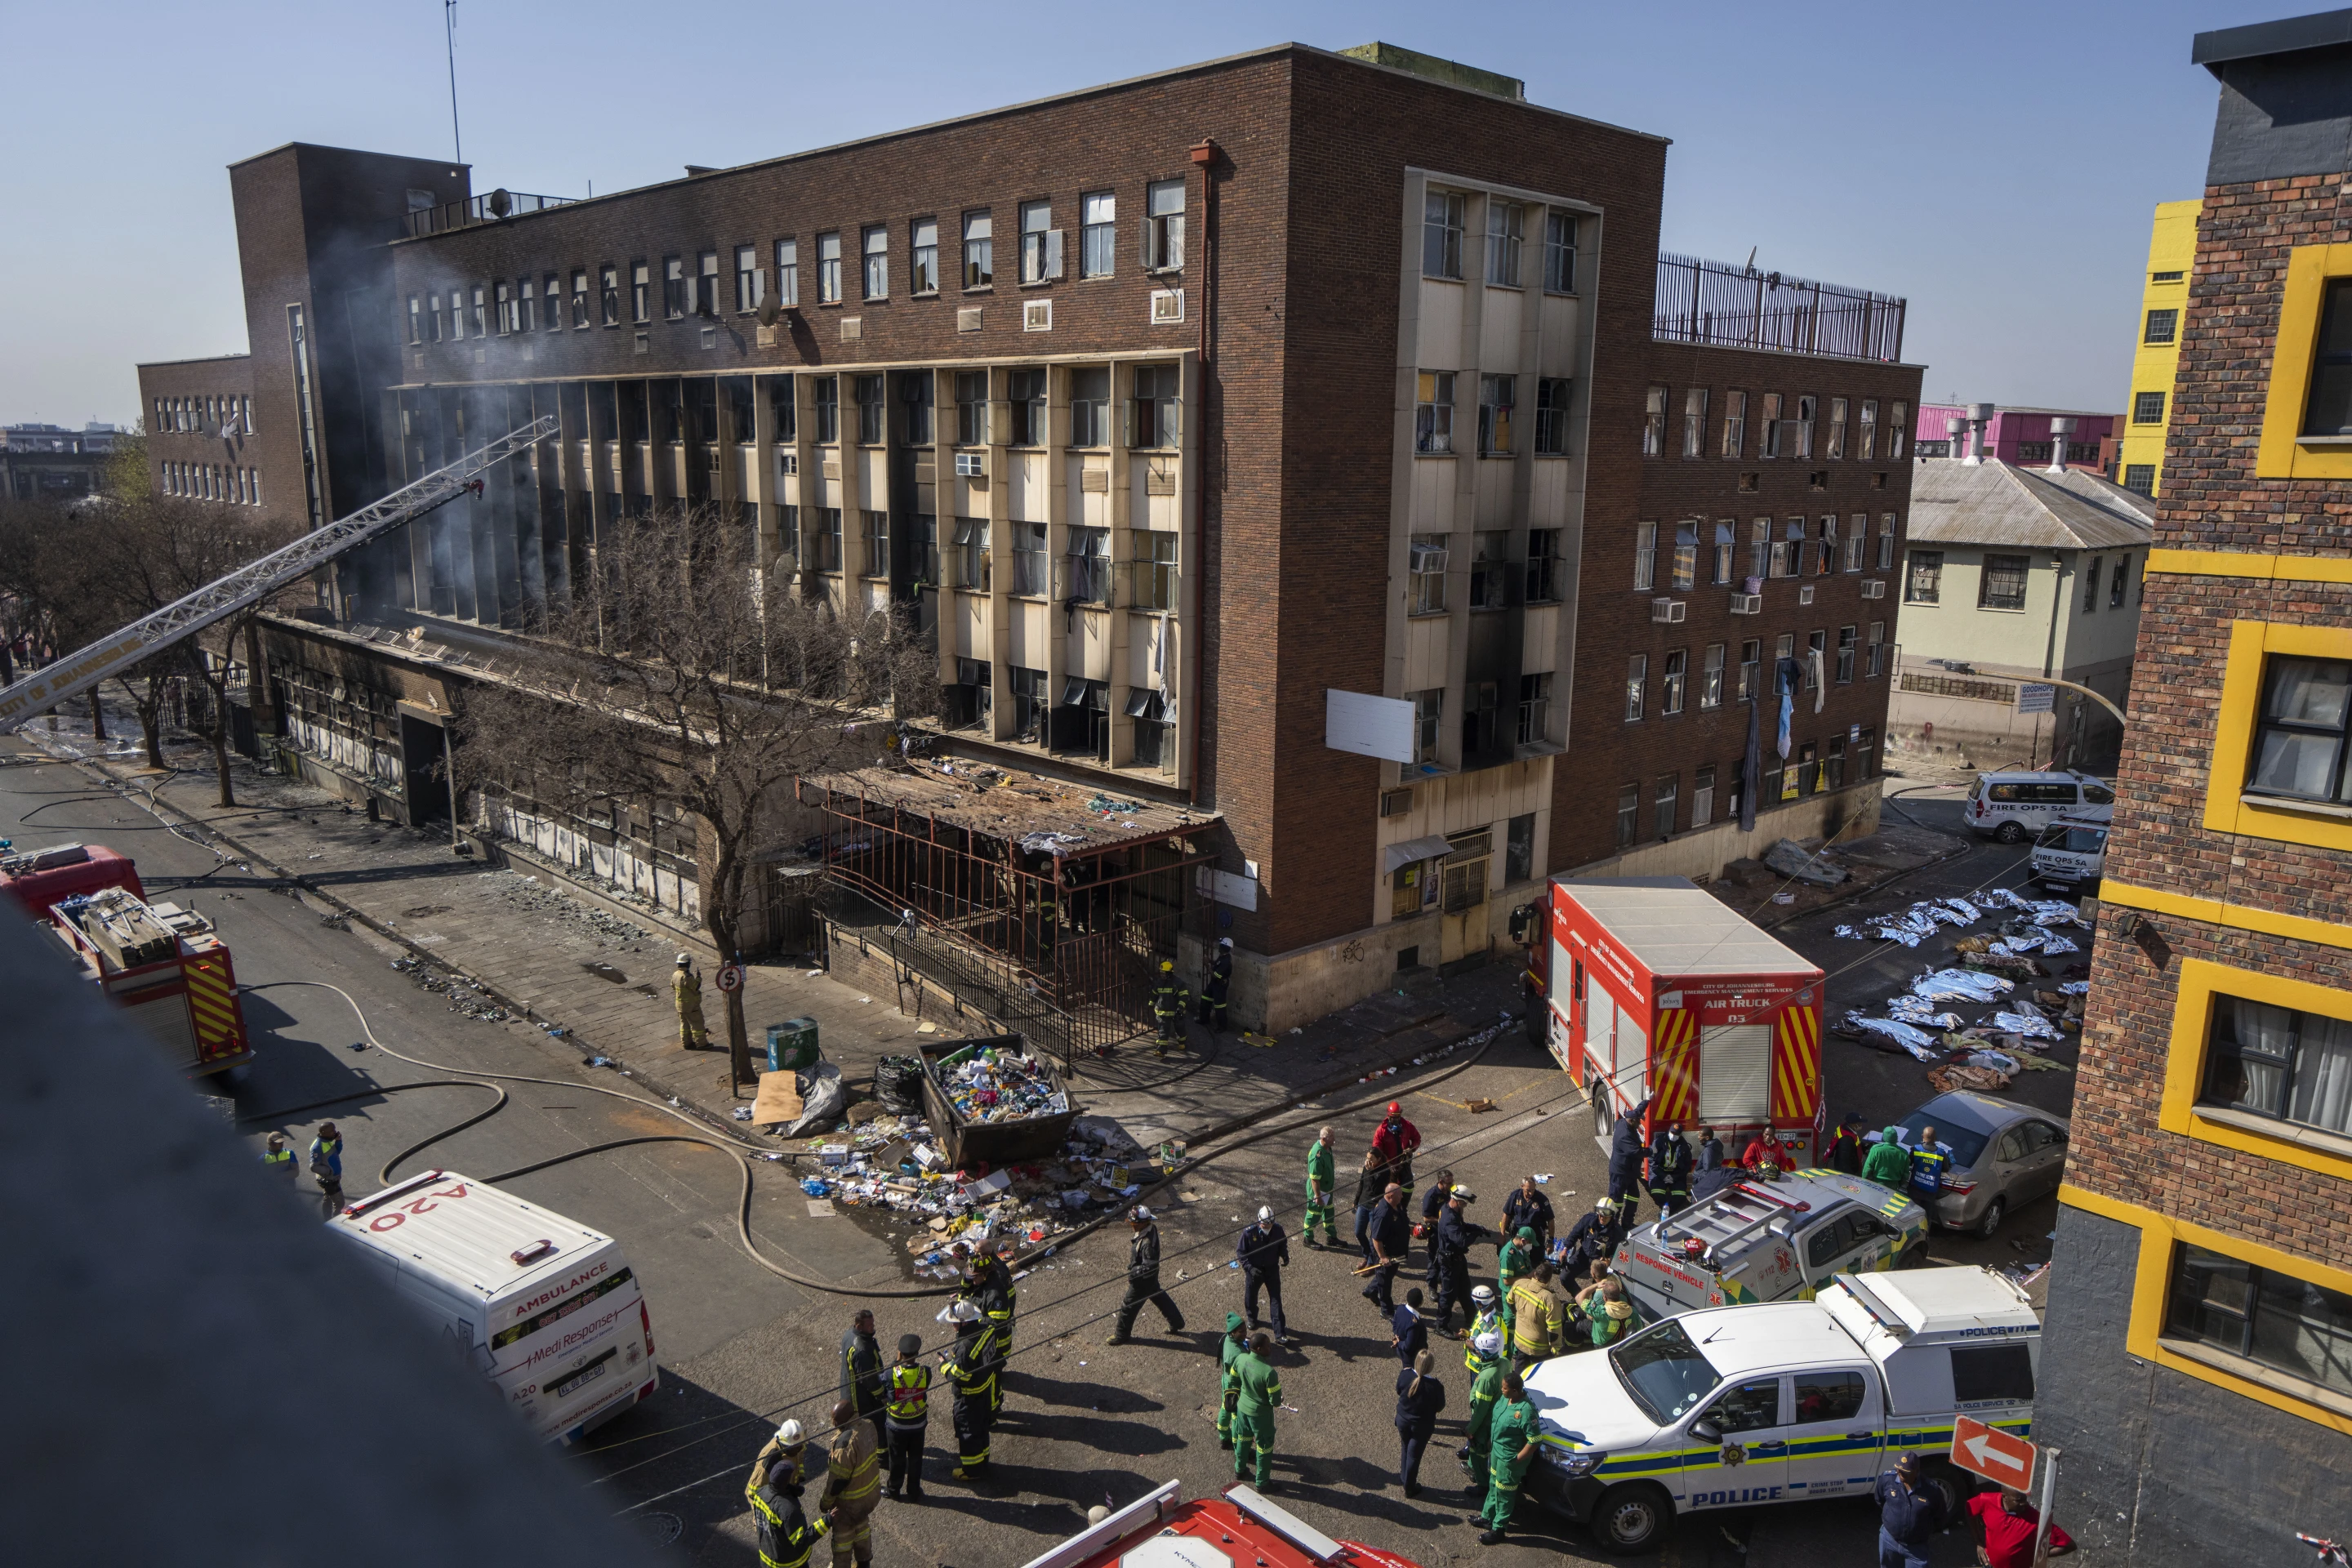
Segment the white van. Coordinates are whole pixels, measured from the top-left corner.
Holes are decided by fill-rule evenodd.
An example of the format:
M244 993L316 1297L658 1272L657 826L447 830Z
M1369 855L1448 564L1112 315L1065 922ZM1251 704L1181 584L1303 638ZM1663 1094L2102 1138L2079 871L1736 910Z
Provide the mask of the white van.
M2105 822L2111 815L2116 795L2106 785L2090 775L2066 772L2004 772L1980 773L1965 805L1962 817L1971 831L2011 844L2024 842L2062 815Z
M654 1394L658 1382L649 1314L633 1270L613 1239L462 1174L435 1169L353 1203L331 1220L329 1229L360 1249L396 1292L445 1333L455 1350L493 1382L537 1436L568 1443Z
M2030 857L2031 874L2050 887L2071 891L2097 886L2103 876L2105 852L2110 828L2107 821L2068 816L2060 818L2041 830Z

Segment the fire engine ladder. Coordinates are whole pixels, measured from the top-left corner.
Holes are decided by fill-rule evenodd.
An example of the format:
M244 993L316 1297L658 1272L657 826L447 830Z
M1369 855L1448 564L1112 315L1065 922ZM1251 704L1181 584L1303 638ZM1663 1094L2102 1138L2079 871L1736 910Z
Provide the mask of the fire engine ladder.
M14 731L37 714L48 710L225 617L234 615L391 529L414 521L462 495L482 493L481 473L557 433L558 420L551 414L509 434L339 520L335 521L0 690L0 734Z

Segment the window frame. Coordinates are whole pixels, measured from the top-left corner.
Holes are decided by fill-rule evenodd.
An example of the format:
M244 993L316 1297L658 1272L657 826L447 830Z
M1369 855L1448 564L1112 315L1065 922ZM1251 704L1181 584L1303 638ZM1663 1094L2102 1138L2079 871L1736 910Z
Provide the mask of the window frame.
M1113 189L1081 193L1079 199L1081 236L1081 278L1110 277L1116 270L1117 191ZM1097 202L1107 204L1098 210L1095 205Z
M2007 613L2022 613L2027 609L2030 599L2034 560L2031 553L1985 552L1980 555L1977 610ZM1997 600L1995 594L1996 573L2006 582L2013 574L2015 584L2013 602L2003 602L2011 596L2005 593Z
M1571 378L1538 377L1533 454L1538 457L1564 457L1568 455L1567 435L1570 405L1573 395L1573 383Z
M777 278L777 297L779 307L787 310L797 309L799 302L799 274L797 237L784 237L774 241L773 251Z
M1679 648L1666 651L1661 665L1659 676L1659 716L1678 716L1684 711L1687 691L1688 663L1687 649Z
M1481 458L1498 457L1507 458L1514 455L1512 425L1516 407L1516 374L1482 374L1480 377L1478 419L1478 453Z
M1185 265L1185 225L1188 196L1187 181L1181 177L1149 182L1145 189L1145 215L1141 222L1144 270L1156 275L1181 272ZM1172 194L1174 205L1164 205L1164 198Z
M1637 593L1651 593L1654 590L1657 553L1658 525L1654 520L1637 522L1634 541L1633 589Z
M1725 458L1737 460L1742 457L1745 445L1748 393L1743 389L1727 389L1720 456Z
M2133 395L2133 405L2130 422L2135 425L2161 425L2164 421L2167 395L2163 390L2136 391Z
M1526 206L1490 194L1486 199L1486 282L1489 287L1521 288Z
M2253 1001L2352 1023L2352 994L2308 981L2184 956L2180 960L2157 1121L2159 1130L2215 1146L2285 1161L2343 1180L2352 1180L2352 1136L2211 1102L2206 1098L2212 1036L2220 999L2226 997Z
M877 302L888 299L888 247L889 226L886 222L863 225L860 229L861 302Z
M1660 384L1653 384L1646 388L1640 454L1645 458L1655 458L1663 456L1670 388Z
M1685 387L1683 415L1682 457L1685 458L1702 458L1705 453L1707 416L1710 389L1703 386Z
M1454 371L1416 371L1416 405L1414 432L1415 456L1454 456Z
M935 214L908 219L909 298L935 298L940 291L938 257L938 220Z
M818 291L817 304L821 306L843 304L843 253L841 230L819 231L815 236Z
M1626 723L1641 722L1644 719L1647 694L1649 657L1646 653L1635 653L1629 656L1626 672L1625 701L1622 721Z
M1422 277L1450 281L1464 281L1463 264L1464 235L1466 217L1466 194L1432 187L1424 191L1422 259Z
M1576 270L1578 253L1579 215L1563 209L1547 209L1543 285L1545 292L1564 295L1577 294Z
M1940 605L1940 583L1947 552L1942 551L1925 551L1915 549L1906 553L1905 563L1904 604Z
M2178 346L2180 312L2179 307L2160 307L2147 310L2144 316L2142 342L2144 346Z
M756 244L739 244L733 247L736 279L737 314L756 313L765 298L765 271L759 264L759 248Z
M963 292L993 289L992 233L992 208L965 209L960 216L959 227Z

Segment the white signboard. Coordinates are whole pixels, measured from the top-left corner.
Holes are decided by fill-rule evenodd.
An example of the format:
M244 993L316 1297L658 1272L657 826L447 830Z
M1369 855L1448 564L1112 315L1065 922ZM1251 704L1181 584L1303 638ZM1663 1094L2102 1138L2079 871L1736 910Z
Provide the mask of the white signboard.
M2053 712L2055 687L2047 683L2021 683L2018 689L2016 712L2020 714Z
M1223 904L1250 911L1256 910L1259 883L1254 879L1203 867L1196 868L1196 890L1203 897Z
M1410 700L1327 689L1326 743L1328 748L1407 763L1414 761L1414 706Z

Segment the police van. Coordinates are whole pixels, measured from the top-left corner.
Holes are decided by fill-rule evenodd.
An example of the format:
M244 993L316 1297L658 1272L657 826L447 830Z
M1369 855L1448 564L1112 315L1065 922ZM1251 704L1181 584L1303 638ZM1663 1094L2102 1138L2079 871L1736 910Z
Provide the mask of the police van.
M537 1436L567 1444L653 1394L658 1383L649 1312L633 1269L614 1239L461 1173L434 1170L349 1205L331 1219L327 1229L356 1248L395 1294L421 1312L456 1353L485 1375Z
M1540 1458L1528 1470L1523 1495L1586 1526L1604 1548L1626 1554L1654 1550L1677 1514L1871 1493L1876 1478L1906 1452L1917 1453L1955 1518L1964 1491L1948 1459L1956 1417L1965 1415L2017 1436L2031 1435L2041 1325L2019 1286L1980 1265L1836 1277L1814 1300L1713 1308L1663 1321L1606 1349L1541 1361L1524 1380L1539 1418Z
M1921 1206L1877 1184L1826 1169L1806 1169L1778 1180L1745 1179L1664 1219L1637 1228L1622 1241L1612 1264L1646 1321L1719 1306L1790 1299L1810 1300L1838 1274L1877 1272L1924 1261L1929 1220Z

